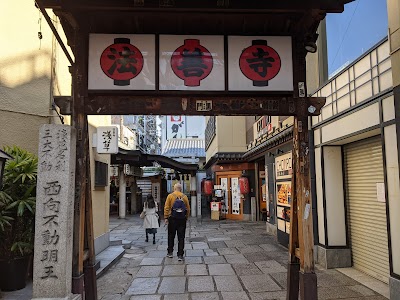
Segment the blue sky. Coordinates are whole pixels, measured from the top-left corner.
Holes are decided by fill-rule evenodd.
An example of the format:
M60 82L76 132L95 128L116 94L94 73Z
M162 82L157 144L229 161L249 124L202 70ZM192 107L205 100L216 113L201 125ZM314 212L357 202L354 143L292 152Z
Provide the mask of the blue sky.
M351 63L379 41L386 36L388 31L387 10L386 0L357 0L345 5L345 11L340 14L328 14L326 19L327 23L328 55L328 72L330 74L348 62Z

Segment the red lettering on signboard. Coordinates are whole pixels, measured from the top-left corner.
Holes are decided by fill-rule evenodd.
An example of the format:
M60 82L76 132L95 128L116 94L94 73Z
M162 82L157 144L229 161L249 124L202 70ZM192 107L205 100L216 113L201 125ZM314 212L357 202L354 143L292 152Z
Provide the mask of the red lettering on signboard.
M171 66L173 71L180 79L184 80L184 85L191 87L200 86L200 82L210 74L213 67L213 58L211 54L205 47L201 45L199 39L185 39L184 44L175 50L171 58Z
M268 86L270 80L274 78L279 72L281 68L281 60L279 55L272 47L268 46L266 40L253 40L252 45L243 50L239 60L239 65L242 72L247 78L253 81L253 86L263 87Z
M100 59L100 65L103 72L110 78L114 80L114 85L121 86L125 86L130 84L130 80L139 75L142 70L144 62L143 55L139 49L130 43L130 39L126 38L115 38L114 43L106 48L103 52Z

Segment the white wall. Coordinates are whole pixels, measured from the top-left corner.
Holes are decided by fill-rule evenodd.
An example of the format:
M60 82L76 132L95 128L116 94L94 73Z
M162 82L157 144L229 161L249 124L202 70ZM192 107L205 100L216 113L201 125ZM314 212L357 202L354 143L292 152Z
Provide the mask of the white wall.
M388 194L389 209L391 242L392 254L393 272L400 275L400 236L399 232L400 228L400 219L399 215L400 209L400 188L399 173L398 154L396 129L395 124L384 128L385 145L386 163Z
M327 225L328 245L331 246L346 246L346 234L345 211L345 204L343 182L342 157L342 148L339 146L330 147L330 146L323 147L324 163L325 196Z

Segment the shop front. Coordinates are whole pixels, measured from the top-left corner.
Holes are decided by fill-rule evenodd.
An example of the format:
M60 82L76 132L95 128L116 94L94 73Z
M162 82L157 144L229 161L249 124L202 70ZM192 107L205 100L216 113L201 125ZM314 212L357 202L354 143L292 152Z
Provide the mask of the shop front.
M248 145L248 150L242 157L248 161L255 163L257 177L256 186L257 220L265 221L267 232L276 236L279 242L286 247L288 246L290 230L290 214L291 192L292 161L291 154L292 149L293 123L293 118L287 117L263 117L254 122L254 132L255 140Z
M276 157L275 162L275 169L276 203L277 234L278 242L287 247L289 243L290 227L290 221L292 193L292 152L290 151L280 156Z
M239 163L223 164L220 162L215 161L215 164L209 168L209 176L213 183L213 190L221 190L221 194L220 197L214 193L208 197L208 207L211 207L211 202L214 198L221 198L220 213L223 218L234 220L251 220L255 218L252 215L251 198L254 198L256 193L255 176L255 165L252 163ZM248 193L242 193L239 184L241 177L245 177L249 185ZM236 159L239 160L241 155L235 155Z

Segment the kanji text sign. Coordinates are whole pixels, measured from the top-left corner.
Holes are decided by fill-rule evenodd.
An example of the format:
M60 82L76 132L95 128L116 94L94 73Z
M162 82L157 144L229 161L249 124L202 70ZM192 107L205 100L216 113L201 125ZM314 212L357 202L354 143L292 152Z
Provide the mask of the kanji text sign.
M97 128L97 152L100 153L110 154L114 154L118 153L118 146L119 134L118 127L116 126L100 126L98 127Z
M132 35L90 34L89 41L88 90L155 90L155 35Z
M224 40L223 36L193 36L171 35L160 35L159 65L160 85L160 90L212 90L221 91L225 89L224 73Z
M230 36L192 35L144 35L98 34L89 34L89 46L88 87L90 91L99 90L153 90L168 91L293 91L293 79L292 42L290 36ZM156 74L158 69L158 81Z
M73 239L72 241L75 174L75 137L72 126L48 124L42 126L40 130L39 142L36 213L34 257L33 292L33 298L67 299L71 292L72 252Z
M228 52L229 62L228 64L229 90L234 91L293 91L293 71L292 52L291 37L285 36L228 36Z

